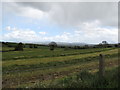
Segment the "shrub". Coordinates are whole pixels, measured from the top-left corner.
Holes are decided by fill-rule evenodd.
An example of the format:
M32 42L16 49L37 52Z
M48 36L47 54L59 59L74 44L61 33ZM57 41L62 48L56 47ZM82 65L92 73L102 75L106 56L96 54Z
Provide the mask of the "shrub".
M23 51L23 44L21 42L15 47L15 51Z

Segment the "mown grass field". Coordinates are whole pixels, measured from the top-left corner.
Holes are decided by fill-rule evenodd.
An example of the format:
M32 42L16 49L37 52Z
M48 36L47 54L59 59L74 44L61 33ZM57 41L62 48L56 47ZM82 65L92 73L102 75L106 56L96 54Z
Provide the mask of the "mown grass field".
M51 87L59 87L61 88L70 87L71 82L70 84L69 82L75 81L72 83L73 87L74 85L77 79L76 75L77 75L81 72L88 71L84 74L90 76L92 78L97 76L92 76L97 74L98 68L99 54L104 54L105 56L105 69L107 73L107 77L110 73L112 75L110 72L114 71L118 66L118 48L99 48L79 49L71 49L57 48L53 51L51 51L50 52L49 47L41 46L41 48L24 48L24 51L15 51L3 52L2 55L2 64L3 84L3 88L32 88ZM15 48L13 48L3 47L2 49L3 51L7 50L11 50ZM80 87L91 87L90 84L87 84L86 86L85 82L83 82L81 83L85 85ZM111 84L113 85L108 85L108 87L117 87L117 85L115 85ZM88 83L91 83L88 81L90 78L85 81ZM65 80L64 85L60 82L64 81ZM79 86L82 84L78 85ZM95 86L98 87L100 86Z

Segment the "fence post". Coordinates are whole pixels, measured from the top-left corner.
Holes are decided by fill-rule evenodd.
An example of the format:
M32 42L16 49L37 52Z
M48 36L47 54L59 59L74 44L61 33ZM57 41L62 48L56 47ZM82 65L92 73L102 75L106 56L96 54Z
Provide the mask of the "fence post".
M99 56L99 74L100 78L104 77L105 71L105 61L104 56L105 55L101 54Z

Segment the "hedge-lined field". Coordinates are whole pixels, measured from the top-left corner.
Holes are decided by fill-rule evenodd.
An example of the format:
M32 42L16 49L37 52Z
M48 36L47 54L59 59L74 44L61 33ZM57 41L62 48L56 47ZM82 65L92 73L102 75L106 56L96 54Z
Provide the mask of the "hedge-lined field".
M69 49L65 50L64 48L57 48L53 51L50 51L48 47L43 47L43 46L40 48L24 48L24 51L13 51L3 52L2 55L3 82L3 86L4 88L8 87L15 88L21 88L38 87L36 88L45 87L70 87L69 84L62 86L62 83L58 84L61 80L78 75L78 73L84 72L84 70L87 70L89 72L89 76L90 75L97 72L98 70L98 66L99 54L104 54L105 56L105 60L106 70L108 70L110 71L117 67L118 67L118 48L99 48L79 49ZM3 47L3 50L11 50L14 48ZM88 85L87 85L86 87L93 87ZM112 87L117 87L114 85L112 85ZM53 83L55 84L51 84L51 82ZM72 80L74 81L73 77ZM88 81L87 79L86 83ZM69 83L69 78L68 81ZM84 86L85 88L85 83Z

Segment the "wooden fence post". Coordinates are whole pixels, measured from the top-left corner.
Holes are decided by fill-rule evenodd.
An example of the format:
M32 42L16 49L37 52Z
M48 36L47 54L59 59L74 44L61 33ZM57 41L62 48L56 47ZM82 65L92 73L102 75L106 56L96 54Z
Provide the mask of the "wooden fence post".
M101 54L99 56L99 74L100 78L104 77L105 71L105 61L104 56L105 55Z

